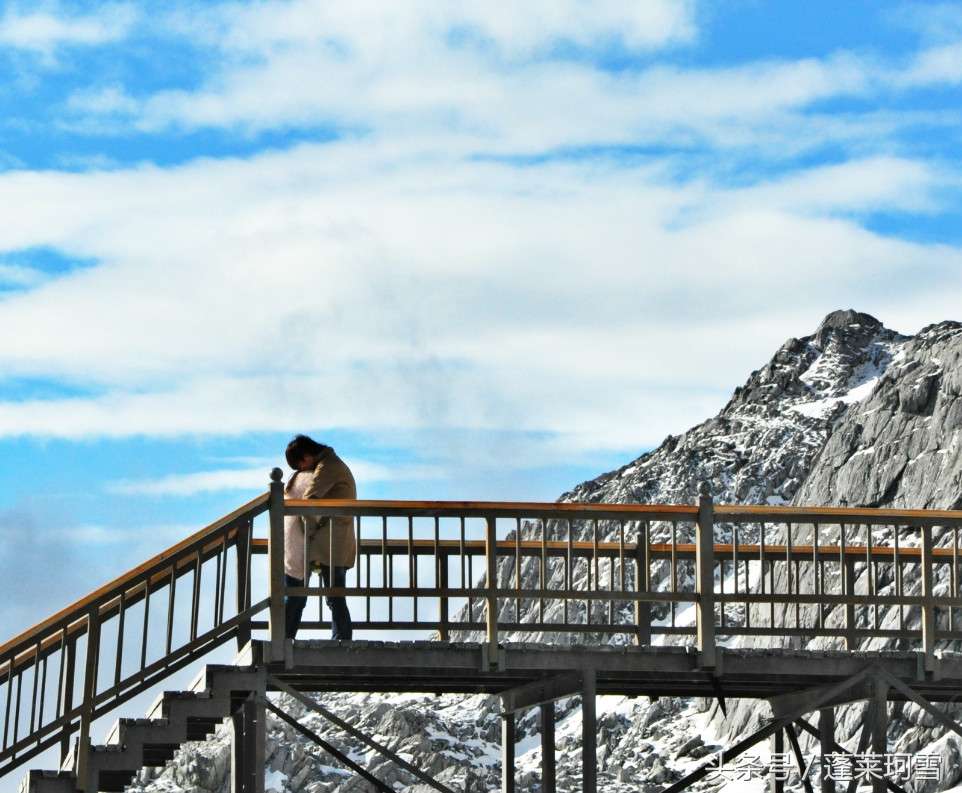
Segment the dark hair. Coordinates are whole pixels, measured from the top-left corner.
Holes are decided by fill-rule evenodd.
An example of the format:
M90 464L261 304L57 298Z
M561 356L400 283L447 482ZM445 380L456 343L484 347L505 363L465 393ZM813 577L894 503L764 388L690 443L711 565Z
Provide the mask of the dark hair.
M287 446L285 454L287 462L292 469L297 469L298 465L305 456L310 455L315 456L319 455L330 447L317 442L305 435L299 434L292 439Z

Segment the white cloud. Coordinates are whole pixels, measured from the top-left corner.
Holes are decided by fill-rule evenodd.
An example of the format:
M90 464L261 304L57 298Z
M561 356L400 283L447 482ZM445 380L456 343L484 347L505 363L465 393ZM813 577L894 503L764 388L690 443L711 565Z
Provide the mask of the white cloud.
M0 369L12 376L66 378L96 387L95 397L0 402L0 435L99 436L225 434L321 426L373 433L443 429L544 433L556 450L638 449L713 414L746 373L759 365L790 335L805 335L827 311L848 305L875 313L900 330L912 330L901 318L929 299L942 299L946 318L960 289L958 249L892 240L862 228L848 211L928 209L949 174L905 160L876 159L825 168L745 189L727 189L706 181L674 185L654 169L552 164L528 169L436 158L399 159L376 143L304 147L242 161L200 161L167 171L148 166L88 174L20 173L0 174L0 203L9 208L0 250L46 245L102 264L70 273L0 301L0 336L18 342L0 346ZM225 487L240 473L160 483L159 488ZM244 481L261 488L265 471L260 467Z
M278 4L227 4L160 15L155 24L163 31L205 48L204 71L196 87L165 89L136 98L115 82L78 91L66 102L70 118L59 122L91 132L131 130L162 132L216 127L249 133L303 126L332 128L347 134L372 134L417 151L429 139L453 153L515 154L588 146L645 145L739 147L770 158L788 157L826 144L865 147L869 128L880 129L877 110L827 114L814 107L819 101L836 98L876 99L922 86L957 83L962 75L959 40L943 41L899 57L841 50L823 57L759 60L709 68L672 65L654 58L661 50L697 41L695 3L661 1L638 4L540 0L509 9L493 4L355 2L349 9L319 0L297 0ZM609 70L601 64L615 43L636 60L628 69ZM905 129L923 119L919 111L889 114L883 123L891 129Z
M325 0L296 0L271 4L225 3L198 14L194 7L168 18L168 23L185 35L206 41L231 53L261 54L293 45L326 45L339 54L354 54L363 58L392 57L422 47L427 41L442 41L457 46L469 46L473 34L502 51L516 55L538 55L542 49L564 41L581 47L608 46L617 41L629 48L643 50L690 42L695 38L695 3L690 0L650 0L643 4L628 4L614 0L533 0L522 7L493 4L467 4L444 0L415 0L387 5L373 0L359 0L348 7Z
M959 186L958 176L938 173L937 164L888 156L878 156L795 171L774 180L729 192L724 203L724 212L730 212L734 206L742 205L784 210L822 213L833 210L843 213L869 213L876 210L921 213L940 211L941 205L933 189L936 185Z
M283 460L262 460L262 464L241 469L223 469L180 474L172 474L152 479L134 480L125 479L108 482L105 487L106 492L123 495L183 496L222 491L264 491L268 488L270 468L281 466L286 475L290 473ZM434 479L441 477L441 471L436 467L424 465L404 464L389 465L368 461L345 458L356 478L366 484L390 481L402 481Z
M901 87L913 87L940 84L955 85L962 81L962 42L957 41L947 44L934 46L920 52L904 71L899 71L893 75L893 81Z
M61 47L74 46L97 46L123 38L132 26L136 16L133 7L126 4L106 3L99 6L95 14L83 15L67 15L51 7L36 9L8 8L0 19L0 46L34 53L49 58Z
M5 287L30 287L35 286L45 279L42 272L34 268L18 264L0 263L0 288Z
M640 448L715 412L732 387L790 335L805 335L827 311L850 304L907 331L918 306L960 294L957 248L905 242L864 229L859 219L870 212L936 212L959 176L950 169L879 150L904 125L956 122L873 110L848 116L809 112L819 100L900 89L891 63L864 54L753 62L713 69L673 66L653 59L658 48L686 45L697 37L691 4L535 4L514 16L488 6L363 4L346 8L307 1L219 7L158 22L214 53L199 87L135 98L115 78L72 97L75 112L156 131L211 126L255 130L324 122L352 131L336 144L306 145L241 159L200 159L171 169L145 165L76 174L24 171L0 174L0 252L44 245L98 263L0 300L0 347L0 369L12 376L63 378L97 387L97 397L0 402L0 435L106 436L207 434L324 426L366 432L511 431L545 435L540 451ZM706 143L717 147L706 169L680 182L685 155L649 156L641 166L610 160L538 163L516 168L473 156L616 144L665 144L676 150ZM710 168L731 168L723 149L738 146L760 160L789 157L824 144L868 151L843 162L763 179L752 165L737 189L716 183ZM161 493L246 486L254 472L220 470L125 486ZM916 54L914 81L947 79L948 72L931 48ZM631 69L607 71L597 61L613 40L639 60Z

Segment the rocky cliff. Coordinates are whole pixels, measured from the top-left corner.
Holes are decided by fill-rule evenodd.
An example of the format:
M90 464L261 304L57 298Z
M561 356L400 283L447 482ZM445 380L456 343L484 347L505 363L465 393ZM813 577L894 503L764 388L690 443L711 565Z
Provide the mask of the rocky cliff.
M958 438L962 422L962 325L950 321L931 325L910 338L887 329L872 316L851 311L829 313L812 335L786 341L766 365L752 373L717 415L617 469L574 487L559 498L563 501L693 503L698 481L709 481L718 502L935 507L959 507L962 499L962 467ZM376 736L459 790L476 791L499 789L497 701L487 697L429 696L377 697L344 693L324 697L324 704ZM722 719L715 703L694 699L663 698L655 701L599 697L599 788L608 791L653 791L679 775L679 767L753 726L764 711L755 703L732 703L728 719ZM270 724L268 787L280 792L363 791L365 784L334 767L329 759L278 723ZM183 751L167 769L140 777L136 790L185 790L221 793L227 789L228 738L225 732L206 744ZM912 705L896 712L889 744L905 752L925 747L942 753L955 770L942 780L941 788L957 782L959 746ZM578 790L581 713L575 698L560 703L557 731L559 790ZM409 779L286 700L283 707L311 722L312 728L400 788L421 791ZM518 774L519 790L537 791L539 752L534 712L519 723ZM841 714L841 736L854 734L862 713L855 705ZM538 640L586 641L589 636L548 636ZM506 581L512 571L503 566L498 577Z

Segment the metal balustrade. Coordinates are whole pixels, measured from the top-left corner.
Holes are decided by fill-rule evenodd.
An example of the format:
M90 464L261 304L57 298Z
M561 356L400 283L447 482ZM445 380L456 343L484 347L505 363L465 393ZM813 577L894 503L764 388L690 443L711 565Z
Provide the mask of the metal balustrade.
M269 491L0 647L0 698L4 713L0 775L57 743L66 755L72 735L79 732L81 764L92 721L229 640L245 646L254 630L268 630L270 661L285 660L284 596L349 597L356 631L432 631L440 641L484 640L493 652L499 643L549 633L589 634L584 641L607 641L611 637L636 644L693 643L702 667L713 668L717 648L735 637L821 637L841 649L855 650L864 639L896 640L900 649L918 649L924 671L937 668L936 643L962 639L959 561L962 511L772 506L715 505L704 489L695 505L388 501L284 500L279 470L275 469ZM358 553L345 587L285 587L283 561L285 515L327 519L353 517ZM267 553L267 598L252 603L252 557ZM268 537L254 537L254 519L267 516ZM305 620L304 629L326 628L328 620Z
M268 495L263 495L0 646L0 694L3 704L3 727L0 748L0 776L47 749L60 743L62 758L69 752L72 733L79 732L81 745L88 743L91 722L232 638L245 643L250 639L250 618L266 606L266 601L252 606L250 587L251 536L254 518L267 509ZM202 625L202 610L210 618ZM205 576L212 586L201 587ZM138 625L129 625L135 613ZM232 590L233 604L227 601Z
M506 634L520 641L526 633L626 634L642 645L659 635L692 636L706 666L712 666L718 637L751 636L824 637L836 640L840 649L855 649L864 638L893 639L922 650L925 669L932 669L936 641L962 639L959 561L962 511L717 505L704 493L698 506L472 502L300 501L274 496L270 507L280 515L302 515L323 519L353 516L358 555L347 587L284 587L282 573L272 595L282 618L283 594L352 597L365 616L354 624L362 630L430 629L443 641L459 631L483 632L493 645ZM283 658L283 619L271 629L272 652ZM389 539L388 520L406 522L407 538ZM412 619L396 619L397 601L409 601ZM483 539L470 539L464 525L480 522ZM442 537L441 521L454 521L455 539ZM462 600L461 619L451 618L451 599ZM894 625L879 619L885 609L894 609ZM254 553L265 552L270 542L255 540ZM372 612L372 601L386 603L379 617ZM326 627L330 623L315 620L304 627Z

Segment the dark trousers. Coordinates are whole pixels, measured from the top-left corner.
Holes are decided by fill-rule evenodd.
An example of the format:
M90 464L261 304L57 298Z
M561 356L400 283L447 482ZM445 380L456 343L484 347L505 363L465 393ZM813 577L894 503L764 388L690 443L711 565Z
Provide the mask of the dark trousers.
M345 597L327 597L326 602L332 614L332 639L339 640L352 640L352 622ZM291 639L295 638L307 600L306 596L287 596L285 600L285 617L287 638ZM324 564L320 571L323 586L345 587L347 567L334 567L334 584L329 583L330 575L330 567ZM305 586L302 580L285 574L286 586Z

